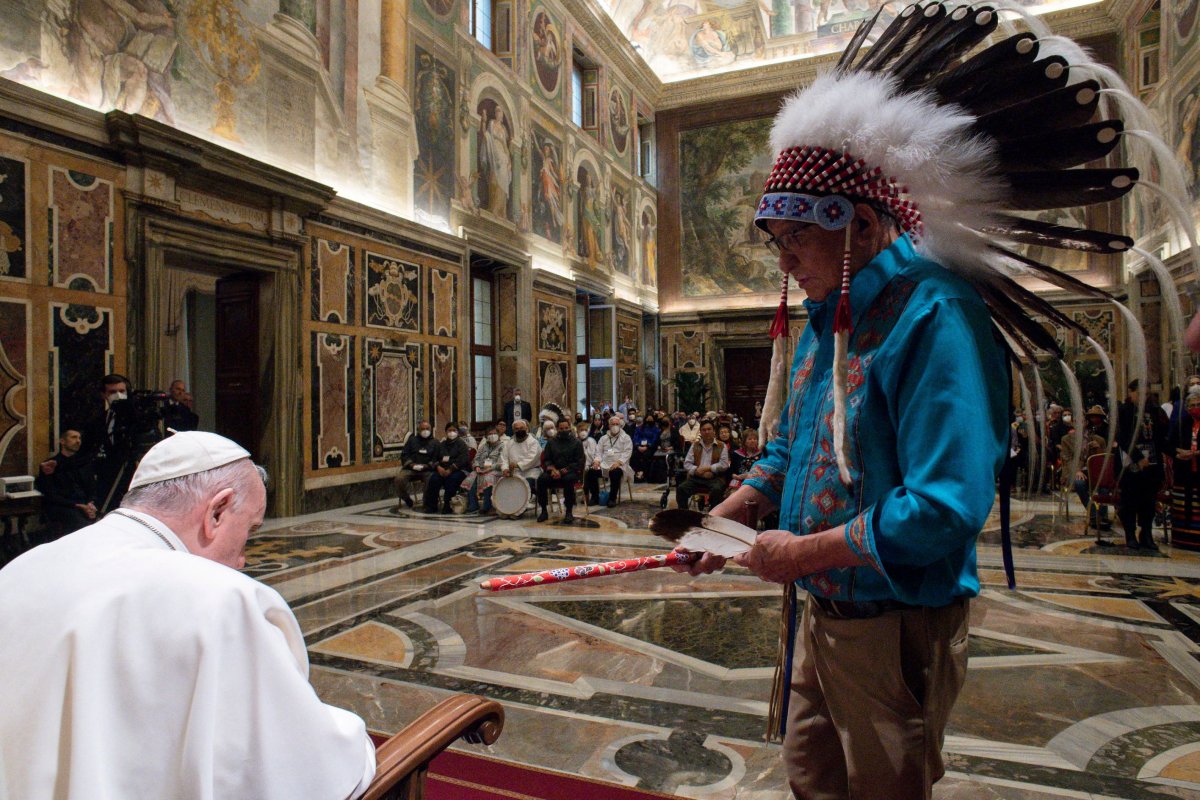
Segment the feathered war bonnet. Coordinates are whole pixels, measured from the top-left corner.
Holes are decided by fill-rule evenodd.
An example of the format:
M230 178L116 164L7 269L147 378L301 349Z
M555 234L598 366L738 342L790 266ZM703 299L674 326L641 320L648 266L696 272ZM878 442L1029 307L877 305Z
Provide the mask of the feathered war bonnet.
M968 280L980 293L1017 366L1029 426L1033 425L1032 401L1022 366L1031 364L1039 408L1042 394L1036 363L1051 355L1060 361L1076 419L1083 419L1081 391L1059 345L1042 320L1078 334L1096 353L1108 374L1109 419L1116 417L1116 382L1110 358L1085 328L1017 282L1017 276L1032 275L1066 291L1114 303L1129 329L1129 377L1146 381L1145 345L1140 326L1129 310L1107 293L1024 255L1025 245L1102 254L1136 252L1161 282L1174 338L1182 341L1183 323L1177 293L1166 267L1124 235L1031 219L1032 213L1113 201L1140 184L1159 194L1192 243L1192 259L1200 271L1181 169L1143 105L1111 69L1099 64L1072 40L1052 35L1042 22L1011 2L962 3L937 0L909 5L862 51L881 14L863 23L832 70L786 100L774 123L770 145L778 155L756 212L755 223L765 230L769 220L790 220L848 232L841 293L834 319L834 442L840 477L849 484L850 466L845 440L847 353L850 334L848 251L855 203L867 201L889 213L922 254ZM771 376L759 433L764 442L776 433L786 387L787 276L771 333L775 338ZM1164 186L1139 181L1153 161ZM1029 31L1017 32L1001 12L1021 18ZM1083 429L1078 427L1075 453L1081 453Z

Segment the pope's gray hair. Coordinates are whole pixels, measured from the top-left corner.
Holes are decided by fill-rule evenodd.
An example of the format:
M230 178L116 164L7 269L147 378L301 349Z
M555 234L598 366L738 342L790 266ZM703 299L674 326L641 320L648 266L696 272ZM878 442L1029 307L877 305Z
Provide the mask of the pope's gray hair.
M226 488L242 489L250 477L249 466L265 486L269 486L269 475L265 469L247 459L239 460L205 471L148 484L131 489L124 497L121 506L142 509L186 513L197 505L205 502L218 492ZM236 491L232 505L239 506L247 493L243 491Z

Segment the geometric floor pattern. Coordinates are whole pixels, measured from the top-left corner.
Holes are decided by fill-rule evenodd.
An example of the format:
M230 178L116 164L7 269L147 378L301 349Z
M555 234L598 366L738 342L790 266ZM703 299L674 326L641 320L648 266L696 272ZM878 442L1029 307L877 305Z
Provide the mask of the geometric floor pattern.
M640 487L635 502L591 513L589 529L519 520L455 521L455 517L399 518L382 513L383 503L268 523L249 543L246 572L279 590L296 613L309 647L313 684L324 699L362 714L373 731L392 733L453 691L481 694L504 703L508 721L493 747L459 745L457 750L691 798L777 800L787 797L777 746L762 742L779 620L779 590L736 567L697 580L662 569L513 591L485 592L478 585L486 577L660 552L667 548L644 530L658 493ZM1018 589L1006 589L994 530L985 530L978 550L983 593L972 603L969 675L949 724L945 749L948 774L934 792L942 800L1074 798L1200 798L1200 559L1165 548L1159 556L1093 543L1076 512L1071 521L1051 504L1015 504Z

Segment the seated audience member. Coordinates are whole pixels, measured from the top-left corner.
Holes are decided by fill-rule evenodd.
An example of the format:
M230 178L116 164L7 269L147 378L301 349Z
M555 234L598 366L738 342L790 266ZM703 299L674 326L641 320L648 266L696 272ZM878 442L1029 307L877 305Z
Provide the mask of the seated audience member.
M652 416L647 415L631 437L633 442L634 449L631 459L631 465L634 471L634 477L636 481L642 481L652 466L654 456L657 451L660 433L659 427Z
M687 508L689 500L693 494L704 493L708 495L710 507L716 505L723 496L726 482L725 475L730 465L730 452L727 446L716 440L714 427L711 420L706 419L699 427L699 439L694 443L687 446L684 467L687 477L678 487L676 493L677 508Z
M395 488L399 500L410 508L414 505L411 495L410 483L418 483L424 485L433 471L433 465L441 459L440 444L432 438L431 424L422 420L418 425L416 433L410 436L403 447L401 455L401 466L394 480Z
M736 436L734 436L731 426L727 423L719 423L717 431L717 440L732 450L737 447L738 443Z
M762 457L763 453L758 444L758 432L752 428L743 432L741 446L733 451L730 458L731 479L729 485L730 490L738 488L756 462Z
M469 450L474 450L478 447L478 443L474 436L470 433L469 427L465 423L460 421L457 426L459 434L459 439L466 445Z
M508 442L510 438L508 434L508 428L503 419L497 421L495 428L499 438L499 440L502 445Z
M699 414L694 412L687 417L687 422L679 426L678 433L684 444L690 445L699 439L700 429Z
M590 465L598 458L599 446L597 441L590 436L590 425L585 421L581 421L576 426L577 437L581 443L584 450L584 463Z
M598 441L601 436L603 436L606 430L601 417L602 416L598 413L593 414L589 428L589 435L593 440Z
M262 524L267 500L262 474L238 444L209 432L184 432L157 443L142 458L121 506L95 524L24 554L0 571L0 736L0 796L14 798L226 798L343 800L362 796L375 773L374 747L359 716L321 702L309 682L305 642L296 618L277 591L241 573L247 536Z
M555 421L548 419L544 419L541 424L541 432L539 438L539 444L544 448L547 442L554 439L556 435L556 425Z
M589 465L585 477L585 486L589 505L599 505L599 481L602 474L607 475L609 479L609 491L606 505L611 508L617 505L622 476L632 479L632 470L629 463L633 448L631 439L624 429L623 421L619 414L612 417L609 422L609 432L599 440L596 453Z
M525 420L519 419L513 423L513 436L501 452L501 472L504 477L515 475L526 478L532 490L538 477L541 473L541 459L542 447L534 436L529 434L529 423Z
M538 522L545 522L548 518L547 508L550 490L562 488L564 498L564 521L569 523L574 521L573 511L575 496L575 484L581 479L584 466L583 448L572 429L570 419L563 418L559 421L555 437L548 441L542 453L542 473L535 484L539 509Z
M451 501L466 478L470 467L470 454L468 446L460 437L458 427L454 422L445 425L445 437L439 444L439 456L427 481L424 496L424 509L426 513L437 513L439 500L441 495L441 514L452 514Z
M499 439L499 435L493 426L486 429L483 441L479 443L473 465L473 479L468 493L467 512L473 513L480 510L486 514L491 512L491 490L501 474L501 457L503 446Z
M47 461L42 463L35 480L35 487L42 495L42 510L47 529L44 541L51 541L88 525L97 518L97 507L94 501L95 484L93 469L86 456L80 455L81 433L74 429L66 429L59 439L59 451Z
M199 424L199 418L193 409L193 399L182 380L176 379L170 386L168 391L169 399L162 410L164 427L177 431L197 430Z

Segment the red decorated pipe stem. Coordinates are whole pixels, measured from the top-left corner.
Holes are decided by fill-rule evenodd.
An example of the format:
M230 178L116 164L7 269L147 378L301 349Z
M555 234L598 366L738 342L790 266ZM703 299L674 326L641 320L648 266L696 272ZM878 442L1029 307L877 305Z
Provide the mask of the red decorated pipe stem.
M702 553L696 552L673 552L606 562L557 568L543 571L512 576L503 576L490 578L479 583L482 589L493 591L540 586L607 575L633 572L676 565L688 564L699 559Z

